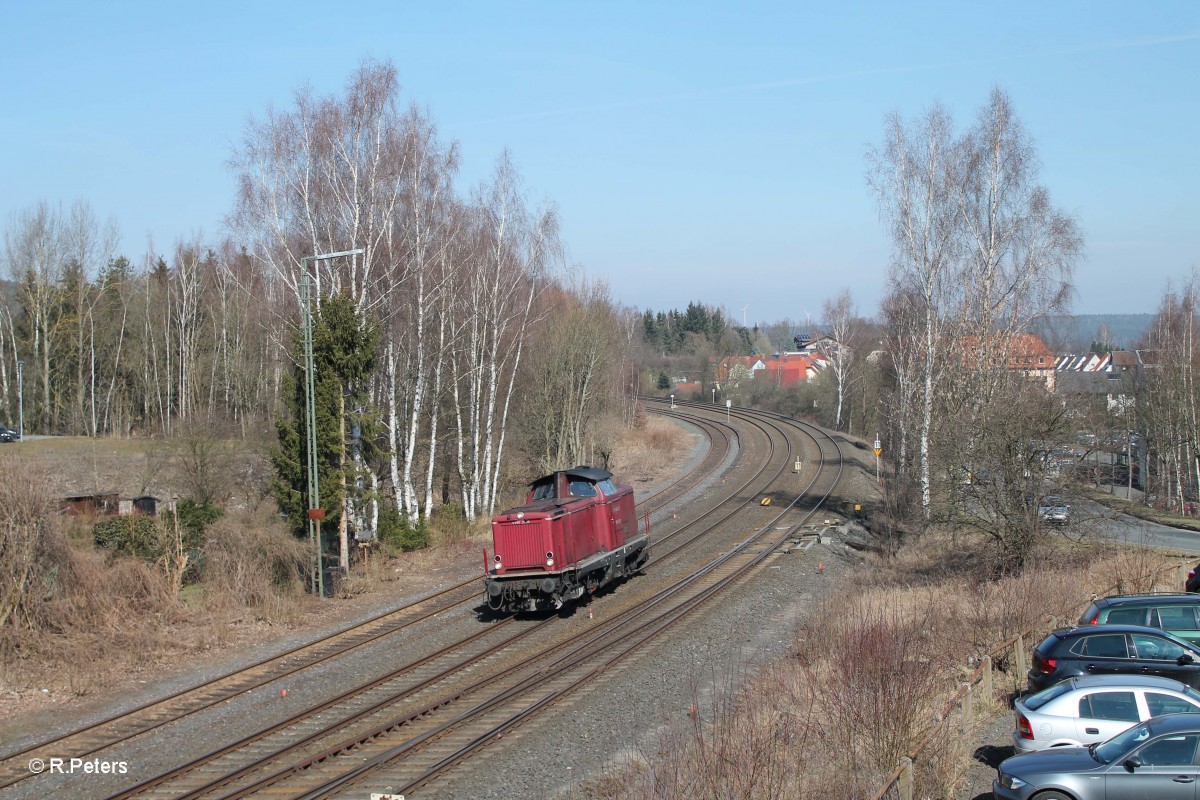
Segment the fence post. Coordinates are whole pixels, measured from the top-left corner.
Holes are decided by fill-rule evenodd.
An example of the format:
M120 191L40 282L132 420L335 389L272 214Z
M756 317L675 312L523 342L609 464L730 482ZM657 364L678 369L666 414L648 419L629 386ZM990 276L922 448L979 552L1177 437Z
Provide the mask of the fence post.
M982 661L982 670L981 685L983 697L985 702L990 702L994 695L993 688L992 659L989 655L984 655Z
M962 703L965 724L970 725L973 721L973 685L968 682L963 684L966 690Z
M1027 669L1023 633L1018 635L1015 644L1015 655L1016 667L1013 674L1016 676L1019 683L1021 675Z
M898 781L899 796L899 800L913 800L913 762L908 756L901 758L900 762L901 770Z

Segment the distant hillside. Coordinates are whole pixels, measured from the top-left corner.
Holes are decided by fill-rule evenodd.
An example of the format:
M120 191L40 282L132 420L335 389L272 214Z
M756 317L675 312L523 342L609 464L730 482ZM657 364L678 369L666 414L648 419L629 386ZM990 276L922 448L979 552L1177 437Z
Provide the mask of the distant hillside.
M1153 319L1153 314L1086 314L1047 317L1035 323L1033 332L1041 336L1050 348L1057 352L1083 353L1090 349L1093 342L1106 342L1114 349L1126 349L1138 346L1148 330Z

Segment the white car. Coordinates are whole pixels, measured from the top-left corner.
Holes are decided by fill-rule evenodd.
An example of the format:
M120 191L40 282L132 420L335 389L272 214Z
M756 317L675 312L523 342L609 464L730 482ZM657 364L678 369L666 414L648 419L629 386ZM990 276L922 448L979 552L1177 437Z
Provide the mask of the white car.
M1058 496L1050 496L1043 499L1038 509L1038 516L1043 521L1059 524L1068 524L1070 515L1070 506L1064 502Z
M1017 754L1061 746L1078 746L1105 741L1138 722L1169 713L1200 712L1200 692L1172 679L1145 675L1109 674L1069 678L1045 689L1014 701L1015 716L1014 747Z

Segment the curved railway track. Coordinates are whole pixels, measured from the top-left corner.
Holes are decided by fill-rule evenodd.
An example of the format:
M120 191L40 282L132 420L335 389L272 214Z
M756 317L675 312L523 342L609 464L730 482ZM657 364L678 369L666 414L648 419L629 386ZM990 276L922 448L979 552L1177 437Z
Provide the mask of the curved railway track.
M604 674L728 587L743 579L813 515L840 479L840 457L836 443L818 429L777 415L738 409L738 418L764 436L770 454L750 477L724 490L722 501L675 530L655 538L652 565L682 553L757 501L757 496L780 481L792 464L793 446L787 427L803 432L824 463L787 505L749 536L725 544L718 558L708 558L666 587L577 632L546 635L558 618L504 618L445 648L345 692L321 704L122 791L111 797L231 798L248 796L289 797L329 796L353 785L359 797L366 787L408 792L427 784L483 746ZM679 403L675 409L655 408L689 421L704 431L710 442L707 454L690 474L657 491L651 499L658 509L685 495L724 463L738 434L719 420L705 419L712 407ZM471 586L471 598L478 599L477 577L329 638L369 636L353 648L415 623L415 619L400 625L391 616ZM203 700L196 689L175 695L214 705L246 689ZM346 647L290 669L292 673L345 652ZM38 747L61 746L60 740L17 753L10 759L35 754ZM297 654L289 653L251 665L254 669ZM269 670L254 678L259 686L271 681ZM443 603L432 615L469 600ZM167 719L136 731L130 737L171 721ZM350 631L380 623L389 629ZM639 516L653 503L639 504Z
M262 770L267 759L278 760L319 744L323 740L335 740L333 744L297 761L301 769L309 769L309 761L329 759L326 750L335 753L356 748L390 730L409 725L462 695L458 676L480 670L525 635L550 623L554 618L539 621L532 629L522 630L500 644L469 652L466 646L481 637L479 633L378 679L354 688L310 711L264 728L232 744L210 752L111 796L111 800L135 796L189 798L208 796L240 797L262 787L263 779L270 783L281 777L273 773L232 793L222 794L216 791L230 782ZM684 548L729 517L732 511L716 518L716 508L694 523L656 539L655 558L661 560ZM430 708L419 704L415 711L409 710L425 689L434 684L441 685L444 696ZM452 661L436 677L426 679L418 667ZM699 426L712 424L694 415L680 414ZM733 488L733 495L746 492L753 478ZM690 489L691 481L686 487L672 486L681 493ZM470 692L480 689L478 684L470 684ZM375 699L391 691L390 699ZM723 453L718 453L716 464L723 462ZM511 617L501 621L499 625L514 621ZM460 658L450 658L457 653L467 653Z
M27 766L31 759L47 759L67 753L74 757L86 758L251 691L333 660L388 636L413 627L447 611L480 600L479 577L474 577L444 588L392 610L374 616L278 654L270 656L189 687L7 753L0 754L0 790L32 777ZM655 514L708 478L723 463L731 448L731 434L726 426L704 421L695 423L708 442L705 455L697 465L644 497L637 507L638 516Z
M377 702L366 715L352 713L263 757L251 752L265 737L252 737L115 796L235 797L252 795L290 797L324 796L377 771L388 788L403 785L406 792L430 780L492 739L599 676L755 567L819 508L819 500L801 514L794 509L797 503L817 489L826 470L817 473L790 505L771 517L756 533L647 599L634 603L609 619L563 641L550 643L534 654L522 650L518 663L463 686L447 689L428 702L416 702L427 685L449 682L453 673L482 670L481 664L515 641L460 662L422 684L398 686L382 722L347 738L337 738L352 725L365 726L389 701ZM764 416L753 423L763 431L772 452L778 447L782 453L767 459L752 477L734 488L730 496L744 498L732 508L715 507L690 524L656 541L656 560L661 560L684 548L754 501L757 492L778 480L791 464L792 444L779 425ZM233 770L220 771L218 758L237 750L254 757ZM159 790L167 781L190 775L190 789L175 781L168 790ZM663 543L688 531L692 534L662 553ZM836 483L837 477L825 477L824 498ZM520 633L520 638L553 620L547 619ZM779 521L790 515L796 518L780 532ZM303 751L324 737L326 745Z

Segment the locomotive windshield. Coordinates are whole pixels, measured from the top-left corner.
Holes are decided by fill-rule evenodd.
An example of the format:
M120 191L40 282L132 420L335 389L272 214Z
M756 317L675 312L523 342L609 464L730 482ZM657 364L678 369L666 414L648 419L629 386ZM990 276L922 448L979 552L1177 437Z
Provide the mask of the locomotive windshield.
M546 480L533 485L532 496L533 501L552 499L556 496L555 491L555 486L552 477L550 480Z
M572 480L570 483L570 495L576 497L593 497L597 494L595 485L591 482L583 480Z

